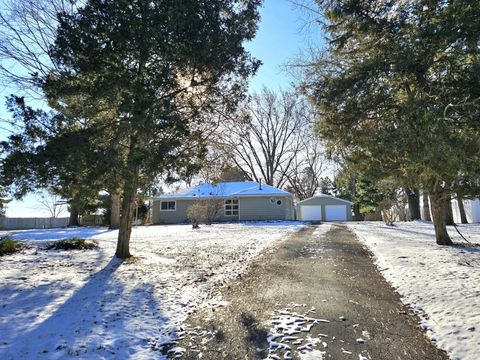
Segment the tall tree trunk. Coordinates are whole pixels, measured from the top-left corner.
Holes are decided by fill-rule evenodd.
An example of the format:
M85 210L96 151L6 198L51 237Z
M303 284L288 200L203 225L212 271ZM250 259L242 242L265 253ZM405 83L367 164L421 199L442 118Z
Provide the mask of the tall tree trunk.
M455 224L453 216L453 213L451 201L451 196L449 193L446 199L445 198L446 217L446 225L453 225Z
M451 245L453 244L448 234L446 226L446 217L447 210L446 203L446 199L449 199L449 195L450 194L436 191L430 191L429 193L431 205L433 221L435 231L436 241L437 245Z
M421 219L420 207L419 194L419 190L417 189L411 189L407 187L403 190L405 190L407 197L409 212L409 219L410 221L417 220Z
M68 227L73 227L80 226L79 218L80 208L80 195L75 195L71 200L69 204L70 215L69 220Z
M80 226L79 217L79 208L75 205L72 203L70 206L70 215L69 220L68 227L75 227Z
M116 257L123 259L131 257L129 246L134 215L136 194L137 190L136 185L127 182L124 188L124 193L123 195L121 219L118 237L116 253L115 252Z
M120 225L120 217L121 199L120 195L118 191L119 190L112 190L110 194L111 198L111 204L110 225L110 229L118 229Z
M362 221L365 219L364 218L360 211L358 203L357 205L354 200L356 195L356 176L352 175L350 180L351 188L352 200L354 203L352 207L353 213L353 220L356 221Z
M126 173L125 179L129 180L124 181L123 192L123 197L121 211L121 218L116 251L116 257L123 259L131 257L129 246L136 205L136 199L137 193L139 172L138 171L138 167L129 162L129 168ZM134 145L131 144L131 150ZM129 159L130 162L133 159Z
M428 194L424 189L423 194L423 206L424 220L427 221L432 221L430 212L430 208Z
M457 193L457 199L460 215L462 225L463 224L468 224L468 222L464 206L463 199L464 201L463 196L461 193Z
M364 219L364 218L360 212L359 207L359 205L354 203L352 207L353 211L353 220L356 221L363 221Z

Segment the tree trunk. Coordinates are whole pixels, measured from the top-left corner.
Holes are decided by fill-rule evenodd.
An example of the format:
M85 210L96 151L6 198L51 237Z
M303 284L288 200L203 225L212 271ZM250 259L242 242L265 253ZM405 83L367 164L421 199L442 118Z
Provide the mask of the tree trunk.
M448 234L446 226L446 215L447 211L446 204L446 200L450 198L448 193L436 192L432 191L429 196L430 196L431 207L436 239L436 243L439 245L451 245L453 244Z
M79 218L80 208L80 197L79 195L75 195L71 200L69 205L70 209L70 215L69 220L68 227L75 227L80 226Z
M111 192L111 204L110 225L110 229L118 229L120 225L120 218L121 198L119 192L115 190Z
M468 220L467 219L463 201L463 195L459 193L457 193L457 199L460 215L462 225L463 224L468 224Z
M352 208L353 210L353 220L356 221L363 221L364 219L361 213L360 214L359 205L357 204L353 204Z
M70 206L70 215L69 220L68 227L75 227L80 226L79 219L79 210L77 206L72 203Z
M131 178L131 182L127 181L124 187L123 196L122 206L121 211L121 218L116 251L115 256L119 258L124 259L131 257L129 246L131 234L132 226L134 218L136 193L137 193L136 180L132 179ZM138 175L133 176L136 178Z
M403 190L405 190L407 197L408 204L409 210L409 219L410 221L417 220L421 219L419 193L418 189L411 189L407 187Z
M450 225L450 226L455 224L453 216L452 204L451 203L451 197L449 193L447 197L445 200L446 218L446 225Z
M423 191L423 206L424 220L427 221L432 221L430 211L429 201L428 197L428 193L425 191Z

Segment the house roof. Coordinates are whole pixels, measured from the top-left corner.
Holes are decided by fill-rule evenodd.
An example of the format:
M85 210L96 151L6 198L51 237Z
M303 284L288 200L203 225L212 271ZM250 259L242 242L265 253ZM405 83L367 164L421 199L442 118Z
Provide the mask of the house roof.
M153 199L182 199L203 198L211 196L228 197L239 197L262 196L291 196L290 193L266 184L260 184L251 180L246 182L224 182L213 185L206 183L182 190L174 194L167 194L156 196Z
M337 200L348 204L353 205L353 202L333 196L325 194L317 194L312 197L308 198L298 202L297 205L301 205L303 203L308 201L312 199L319 198L329 198Z

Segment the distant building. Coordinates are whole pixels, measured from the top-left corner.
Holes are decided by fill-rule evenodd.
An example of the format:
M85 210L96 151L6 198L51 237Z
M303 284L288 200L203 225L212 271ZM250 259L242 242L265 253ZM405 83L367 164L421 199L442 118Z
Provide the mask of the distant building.
M296 219L303 221L320 221L324 222L333 221L347 221L352 220L352 202L332 196L324 194L320 194L296 203Z
M156 224L170 224L187 222L187 209L197 201L221 201L221 208L217 213L216 221L280 220L294 220L293 199L292 194L272 186L251 181L246 182L224 182L213 185L209 184L203 184L183 190L177 193L160 195L153 198L152 209L152 221Z

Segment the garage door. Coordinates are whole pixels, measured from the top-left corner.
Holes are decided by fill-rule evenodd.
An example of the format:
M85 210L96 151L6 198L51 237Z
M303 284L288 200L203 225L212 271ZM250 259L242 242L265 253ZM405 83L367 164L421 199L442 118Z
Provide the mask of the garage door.
M346 221L347 219L347 206L343 205L326 205L325 209L326 215L326 221Z
M301 219L299 220L306 221L321 221L321 206L301 206Z

